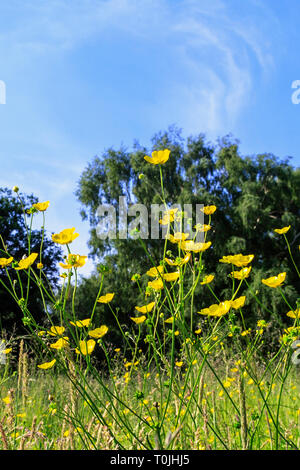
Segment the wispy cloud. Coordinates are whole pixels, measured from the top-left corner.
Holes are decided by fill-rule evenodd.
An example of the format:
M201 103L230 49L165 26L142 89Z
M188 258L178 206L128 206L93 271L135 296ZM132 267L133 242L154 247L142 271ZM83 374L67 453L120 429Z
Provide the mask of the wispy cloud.
M273 67L273 58L270 51L270 44L263 35L261 25L258 27L257 21L261 8L257 9L256 14L239 21L232 17L230 11L227 7L228 3L219 1L206 3L206 8L201 7L201 2L189 1L190 10L186 9L172 26L172 32L180 34L181 41L178 50L179 59L188 76L188 84L175 84L179 96L177 100L186 119L190 130L195 131L200 128L214 135L224 132L224 129L233 128L247 104L251 103L251 96L255 90L255 83L265 74L270 73ZM270 22L274 25L274 19L269 15L266 23ZM244 2L249 4L253 2Z
M275 26L278 31L278 19L265 6L255 0L245 0L250 12L245 18L241 15L237 18L234 12L235 2L218 0L201 1L197 0L187 0L176 2L168 0L88 0L84 2L77 0L44 1L38 2L31 0L22 5L22 17L17 18L9 31L2 34L2 42L20 53L31 54L64 53L84 42L110 34L123 34L145 43L146 48L150 43L158 45L177 61L177 67L184 70L184 76L170 75L168 85L162 88L163 94L159 97L162 108L169 109L168 102L172 99L172 107L178 110L174 117L185 116L186 121L180 120L188 128L193 121L192 131L200 127L205 131L220 133L223 127L233 126L244 107L249 101L253 88L254 74L263 74L273 66L273 60L264 30ZM7 13L12 12L20 2L13 0L3 8ZM257 21L260 16L264 16L264 25Z

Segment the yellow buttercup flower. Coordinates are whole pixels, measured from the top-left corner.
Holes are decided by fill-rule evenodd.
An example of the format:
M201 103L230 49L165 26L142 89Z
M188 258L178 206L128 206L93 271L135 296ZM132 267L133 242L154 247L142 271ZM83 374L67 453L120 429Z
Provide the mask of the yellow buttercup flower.
M61 326L51 326L50 331L48 331L48 335L53 336L60 336L64 333L65 329L65 327Z
M175 215L178 211L178 207L176 208L166 209L168 210L164 211L164 216L167 215L172 216L170 217L175 217Z
M199 232L206 232L210 230L211 229L211 225L205 224L198 224L193 227Z
M215 276L213 275L206 275L203 279L203 281L199 283L202 285L208 284L213 281L213 280Z
M59 263L59 264L62 268L67 269L76 268L84 266L85 262L86 262L87 256L84 256L76 254L70 254L72 253L68 254L68 255L66 264L62 263Z
M280 229L274 229L275 232L279 234L284 234L288 232L290 230L291 226L290 225L285 227L284 227Z
M237 309L244 306L246 298L245 296L242 296L232 301L231 302L231 307L235 309Z
M165 216L161 219L159 221L160 224L163 225L168 225L172 222L174 221L174 217L167 215Z
M226 388L229 388L231 385L231 381L228 379L223 382L223 386Z
M224 301L219 304L219 314L216 316L221 316L226 314L230 309L232 304L232 301Z
M191 257L191 253L189 251L184 258L181 258L179 257L174 260L167 258L165 258L166 263L171 266L181 266L188 263Z
M13 257L9 257L11 258L0 258L0 267L5 267L9 265L13 261Z
M177 232L173 234L175 235L169 234L167 235L167 239L171 241L170 242L175 244L184 241L189 237L189 233L188 233Z
M37 268L39 269L43 269L44 265L43 267L43 263L39 263L41 262L37 263Z
M7 348L3 350L2 349L1 353L6 355L10 353L12 350L12 348Z
M159 223L162 225L168 225L172 222L173 222L175 218L175 214L177 213L178 209L179 208L174 208L176 209L170 209L164 212L163 218L159 220Z
M175 272L171 273L167 273L163 275L163 277L166 281L170 282L175 281L179 278L180 274L179 272Z
M144 158L147 162L157 165L158 164L163 164L169 159L170 151L171 150L166 149L164 150L154 151L152 152L152 156L150 157L146 155Z
M9 404L11 403L11 398L9 395L3 398L2 399L3 402L8 405Z
M238 255L233 255L223 256L222 259L219 260L219 262L225 263L232 264L238 267L242 267L246 266L253 260L254 256L253 254L249 255L248 255L236 254Z
M188 241L184 241L181 243L181 247L183 251L191 251L195 253L197 253L205 251L211 246L211 241L205 243L195 242L192 240L186 240Z
M267 324L265 320L260 320L257 322L257 326L260 328L267 328L267 326L269 326L268 322Z
M102 325L102 326L97 328L93 330L90 330L88 334L92 337L98 339L103 337L108 331L108 327L106 325Z
M148 283L148 287L149 287L155 290L160 290L164 287L162 279L157 279L153 281L149 281Z
M204 212L204 214L209 215L213 214L216 210L217 209L215 205L211 205L209 206L205 206L202 208L201 209L202 212Z
M53 234L52 237L53 242L63 245L65 244L69 244L80 235L78 233L74 233L75 229L76 228L71 228L69 229L65 229L57 234Z
M76 322L70 321L70 325L71 324L74 326L76 326L80 328L84 327L88 327L90 325L91 319L92 318L86 318L88 319L78 320Z
M114 297L115 294L113 293L107 293L106 295L102 296L99 297L98 302L101 303L107 303L111 302Z
M155 302L152 302L144 306L140 307L136 306L135 309L139 311L139 312L143 314L148 313L152 311L155 305Z
M153 267L146 272L147 275L151 277L159 277L160 273L161 275L163 271L163 266L156 266L158 267Z
M248 335L251 334L251 330L252 331L250 327L248 330L245 330L241 332L241 336L243 336L243 337Z
M289 311L286 315L291 318L300 318L300 309L296 309L295 311Z
M95 341L91 339L92 340L83 341L85 340L79 341L79 349L77 348L76 347L75 351L77 354L90 355L93 351L95 347L96 343Z
M47 362L46 362L37 366L37 367L41 369L46 369L44 370L52 368L56 362L56 359L51 360L53 361Z
M133 320L136 324L140 324L143 323L146 319L146 317L147 316L143 315L139 317L130 317L132 321Z
M165 258L165 261L168 265L173 266L178 266L178 262L175 260L173 260L169 258Z
M175 365L180 368L181 367L183 366L183 361L177 361L176 360Z
M230 310L231 306L231 301L225 301L218 304L214 304L207 308L201 309L198 313L202 315L212 316L216 316L219 317L224 315Z
M173 323L174 319L174 317L172 316L165 320L165 323L169 323L169 324Z
M50 201L44 201L46 202L41 202L33 204L33 207L39 211L42 212L46 211L50 204Z
M51 344L50 346L52 349L56 349L59 350L69 345L69 338L67 337L62 337L64 338L59 338L56 342Z
M242 268L240 271L237 271L231 272L231 274L234 278L239 280L246 279L249 275L252 268L251 266L249 267Z
M23 259L18 262L18 267L14 268L17 270L27 269L33 264L36 259L38 255L38 253L33 253L27 257Z
M286 277L286 272L282 272L276 276L272 276L272 277L266 279L262 279L262 281L261 282L266 285L273 288L279 287L284 281Z
M218 304L214 304L210 306L211 307L201 309L198 313L202 315L212 316L216 316L219 311L219 306Z

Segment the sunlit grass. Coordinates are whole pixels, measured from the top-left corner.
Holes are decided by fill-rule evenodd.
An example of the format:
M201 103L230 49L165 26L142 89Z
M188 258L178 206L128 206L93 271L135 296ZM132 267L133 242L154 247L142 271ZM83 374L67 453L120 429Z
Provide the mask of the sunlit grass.
M97 405L106 424L97 419L85 400L63 375L38 374L34 372L28 375L28 383L26 389L20 384L18 389L16 377L11 379L2 387L1 396L0 414L2 426L2 448L17 449L120 449L112 435L119 439L125 449L145 449L143 442L148 439L156 449L161 447L155 426L164 412L166 431L163 442L164 448L181 449L241 449L243 445L241 426L241 418L230 399L237 403L241 402L238 367L227 364L229 375L223 376L223 383L226 393L210 371L203 371L196 393L192 394L193 382L185 383L185 370L177 371L170 402L167 409L163 409L167 399L168 390L165 386L162 402L159 378L155 371L149 374L142 392L138 392L143 381L139 367L135 369L129 382L122 376L116 377L116 385L119 390L118 400L106 401L106 395L97 382L92 381L99 398ZM248 434L253 440L247 444L255 449L274 449L275 428L264 402L253 381L248 375L244 374L244 388ZM281 406L281 431L284 437L300 446L300 416L299 387L296 374L291 374L285 385L284 394ZM280 380L271 385L272 392L268 399L268 406L273 414L276 414L277 401L280 390ZM120 416L137 435L136 439L119 424ZM278 449L290 448L286 441L280 436ZM261 390L266 396L268 392L268 377L261 385ZM196 376L198 367L196 363L194 367ZM220 377L225 372L220 368ZM118 407L118 414L113 408Z

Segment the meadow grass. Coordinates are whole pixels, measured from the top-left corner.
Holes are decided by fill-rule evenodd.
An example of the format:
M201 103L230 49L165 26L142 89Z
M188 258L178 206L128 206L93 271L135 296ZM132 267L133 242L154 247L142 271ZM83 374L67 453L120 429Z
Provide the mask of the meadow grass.
M283 449L300 448L300 418L299 383L296 371L290 373L282 392L280 379L270 383L270 376L261 382L259 389L247 373L240 374L239 368L234 364L226 363L227 375L220 363L213 367L223 379L221 386L208 368L202 370L196 393L192 392L199 369L198 363L193 366L193 373L186 382L185 369L176 372L168 409L163 409L167 401L168 388L164 387L162 398L159 375L154 369L145 379L143 370L137 366L133 371L130 381L126 381L125 373L115 378L115 383L118 390L118 398L108 399L102 388L96 380L88 379L98 399L95 403L101 416L100 420L80 392L64 375L53 372L39 374L29 366L26 385L15 376L8 379L1 387L2 401L0 411L1 449L34 449L57 450L87 449L120 450L170 449L177 450L227 450L254 449L258 450ZM280 435L276 444L276 423L271 420L277 415L278 397L282 394L280 406ZM157 426L163 413L165 413L165 433L159 436ZM110 388L110 381L107 377L105 384Z

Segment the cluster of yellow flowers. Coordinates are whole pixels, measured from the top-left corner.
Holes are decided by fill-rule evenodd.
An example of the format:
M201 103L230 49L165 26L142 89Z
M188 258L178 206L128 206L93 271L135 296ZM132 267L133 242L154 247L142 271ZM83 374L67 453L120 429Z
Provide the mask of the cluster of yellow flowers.
M86 333L86 338L79 341L79 347L75 349L76 354L89 355L92 353L96 345L95 338L98 340L102 338L108 331L108 327L104 325L94 329L89 329L91 322L91 317L86 319L80 320L74 322L70 320L70 324L78 328L87 328ZM70 348L70 338L64 335L66 328L60 325L56 326L51 326L49 331L45 331L43 330L39 331L38 335L41 336L47 335L49 337L55 337L56 341L50 344L50 348L54 350L61 350L64 348ZM52 361L37 365L41 369L48 369L53 367L56 361L55 357ZM94 339L88 339L88 336Z
M62 245L69 244L80 235L74 232L75 228L66 229L57 234L53 234L52 237L53 242L57 243ZM85 263L87 256L82 256L77 254L73 254L69 253L67 259L67 263L59 263L62 268L66 269L70 269L73 267L82 267ZM16 261L13 269L20 270L25 270L30 268L34 263L38 257L38 253L32 253L28 256L24 256L20 261ZM32 208L33 207L39 211L45 211L49 206L49 201L33 204ZM0 267L4 268L10 265L14 260L13 256L8 258L0 258ZM43 267L42 263L38 263L36 268L40 269Z
M178 245L179 249L186 253L185 258L176 258L176 261L165 257L165 262L171 266L179 267L189 262L191 256L191 252L196 253L202 252L206 250L211 246L211 242L196 243L192 240L188 240L189 233L176 232L173 234L168 233L167 237L171 243ZM242 281L249 276L252 268L248 265L254 258L254 254L246 255L240 254L223 256L220 262L230 264L242 268L240 271L232 271L231 276L235 279ZM223 316L232 308L239 308L243 306L245 302L245 295L235 300L227 300L218 304L214 304L207 308L202 309L199 313L203 315L214 316ZM163 279L173 281L177 280L180 274L179 272L168 274L163 274L164 266L159 266L150 269L147 274L157 279L148 283L148 286L155 290L159 290L163 288ZM144 157L147 162L157 165L162 165L169 159L170 151L166 149L164 150L156 151L152 153L152 157L146 156ZM286 277L286 271L260 281L265 285L274 288L281 286ZM169 224L176 219L178 209L168 209L164 214L160 222L163 226ZM215 205L202 207L203 212L207 215L213 214L216 209ZM206 232L211 229L211 224L198 225L194 227L199 231ZM202 285L210 283L214 279L214 275L206 275L201 283ZM273 229L276 233L285 235L291 227L289 226L278 229ZM298 310L295 312L290 311L287 315L293 317L298 315ZM144 321L145 317L137 321Z
M180 279L181 268L192 260L192 253L202 253L211 247L212 241L196 242L189 238L189 233L179 232L174 230L174 234L168 233L167 238L170 243L178 246L178 252L182 251L184 256L173 258L165 256L161 265L152 267L145 274L153 279L147 283L148 293L152 291L157 292L163 290L166 282L175 283ZM85 339L81 340L75 350L77 354L89 355L93 352L96 343L94 339L100 339L108 332L106 324L94 329L90 329L92 318L87 318L82 320L76 320L69 322L73 327L86 329L85 334ZM233 270L230 275L241 282L249 276L252 268L248 265L254 260L254 254L244 255L242 253L223 256L218 262L232 265L242 269L238 271ZM244 306L246 299L245 295L235 299L236 292L230 300L226 300L202 309L197 313L211 317L221 317L225 315L232 309L238 309ZM65 326L52 326L48 332L40 331L40 335L45 334L56 337L56 341L50 345L51 349L59 350L70 346L70 340L68 336L64 336ZM17 270L28 269L32 266L38 257L38 253L31 253L16 263L11 255L7 258L0 258L0 267L6 268L13 263L13 267ZM74 227L65 229L58 233L52 235L52 242L62 245L69 245L79 236ZM79 268L85 265L87 256L71 253L68 247L69 254L65 257L65 262L58 264L64 269L69 270ZM145 161L155 165L162 165L168 161L170 154L170 150L166 149L152 152L152 156L145 155ZM142 315L135 317L130 317L135 324L140 325L147 319L147 315L153 311L158 299L142 306L134 307ZM211 228L210 217L217 209L215 205L208 205L201 209L205 215L209 216L209 224L197 224L194 228L199 232L207 233ZM168 225L181 219L182 215L176 208L166 210L160 222L161 225ZM264 285L274 288L281 286L286 277L286 273L282 272L277 275L261 280ZM50 204L49 200L33 204L30 213L46 211ZM108 293L97 298L97 302L101 304L109 304L114 297L115 293ZM210 274L204 276L200 284L204 285L209 284L214 280L214 275ZM300 318L300 309L289 311L286 315L292 318ZM55 365L56 359L39 365L40 369L47 369ZM276 233L285 235L291 227L287 226L280 229L274 229ZM172 272L166 272L166 265L177 268ZM141 276L136 273L131 279L137 282ZM174 315L169 318L165 319L165 323L173 323ZM251 329L243 331L242 335L250 334ZM36 264L39 269L44 268L41 262ZM201 331L201 327L197 329L198 335ZM261 331L265 325L259 325Z

